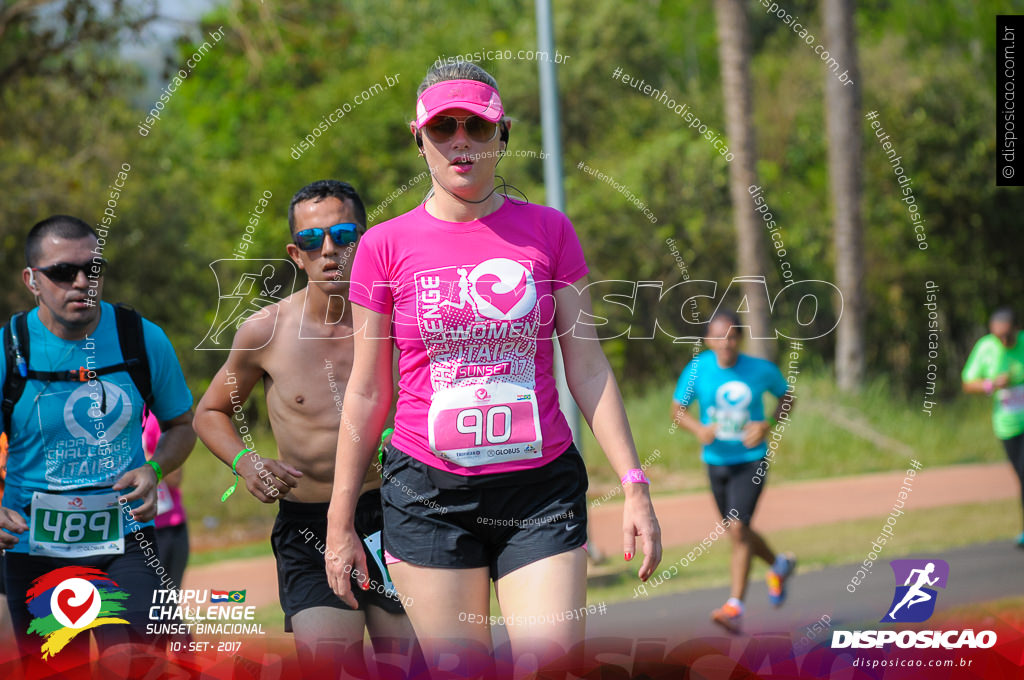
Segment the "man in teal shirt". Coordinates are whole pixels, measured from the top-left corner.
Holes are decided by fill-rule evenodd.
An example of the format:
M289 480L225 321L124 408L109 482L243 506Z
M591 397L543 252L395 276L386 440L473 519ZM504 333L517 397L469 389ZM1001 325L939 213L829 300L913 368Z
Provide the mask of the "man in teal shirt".
M5 360L0 363L0 382L4 387L4 401L14 402L2 425L9 438L6 485L0 509L0 547L6 551L3 572L9 608L18 642L25 657L39 655L39 635L27 633L32 620L41 615L27 604L34 580L63 567L86 567L101 570L127 594L113 623L89 628L101 653L151 641L147 628L154 590L169 587L160 581L166 567L154 560L156 488L162 476L182 466L197 438L191 428L192 398L170 340L158 326L140 317L133 338L145 349L128 358L122 346L129 325L119 328L118 309L102 300L105 260L95 231L78 217L57 214L34 225L26 238L23 282L38 305L4 330ZM148 464L142 450L141 417L148 392L163 433ZM72 640L54 663L67 669L89 658L89 635ZM20 395L11 390L15 371L23 378Z
M966 393L991 395L993 403L992 423L996 435L1001 441L1021 484L1022 494L1022 507L1024 507L1024 344L1021 340L1021 333L1017 328L1013 311L1008 308L999 308L989 319L989 333L977 341L962 372L963 389ZM1024 549L1024 532L1017 539L1017 546Z

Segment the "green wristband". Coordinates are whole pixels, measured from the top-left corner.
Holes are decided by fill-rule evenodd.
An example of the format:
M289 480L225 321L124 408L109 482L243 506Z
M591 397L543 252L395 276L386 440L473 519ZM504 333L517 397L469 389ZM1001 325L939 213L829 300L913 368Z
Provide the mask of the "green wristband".
M158 480L158 485L162 480L163 474L160 465L156 461L152 460L147 460L146 464L151 466L155 472L157 476Z
M383 476L383 455L385 443L385 439L394 432L394 428L388 428L383 431L381 436L381 440L378 449L378 460L381 466L381 471Z
M775 417L769 417L768 421L772 427L775 427L778 423L778 422Z
M234 474L234 482L231 487L226 490L222 495L221 500L222 503L226 501L234 492L238 485L239 477L236 467L237 463L244 454L248 452L252 452L252 450L246 448L241 450L234 459L231 465L232 471Z

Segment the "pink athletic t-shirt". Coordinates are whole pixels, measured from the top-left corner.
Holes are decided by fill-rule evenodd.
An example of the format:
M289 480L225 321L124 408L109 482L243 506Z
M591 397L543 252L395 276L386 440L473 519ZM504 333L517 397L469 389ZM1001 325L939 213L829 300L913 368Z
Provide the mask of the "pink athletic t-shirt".
M158 529L180 525L186 521L186 517L181 490L162 481L157 486L157 514L154 521L154 526ZM161 434L159 423L155 415L147 409L143 430L143 447L147 460L151 459Z
M353 265L350 300L373 311L392 316L392 334L400 351L400 379L393 443L396 448L433 467L464 475L481 475L540 467L564 452L572 442L571 432L560 410L553 371L554 291L579 281L588 272L580 242L569 220L559 211L543 206L506 201L497 211L478 220L457 224L432 217L423 206L370 229L361 239Z

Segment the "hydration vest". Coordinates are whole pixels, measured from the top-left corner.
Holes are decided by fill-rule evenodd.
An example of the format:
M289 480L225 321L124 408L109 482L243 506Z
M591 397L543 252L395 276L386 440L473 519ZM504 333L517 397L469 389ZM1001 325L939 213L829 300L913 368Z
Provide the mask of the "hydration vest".
M3 330L3 345L6 367L0 407L3 419L3 431L7 433L9 441L12 437L11 424L14 408L23 393L28 380L33 379L48 382L87 382L100 376L121 371L127 371L148 408L152 409L154 399L141 315L132 308L119 303L114 305L117 334L123 361L114 365L93 369L81 368L67 371L39 371L29 368L30 352L27 313L23 311L15 313Z

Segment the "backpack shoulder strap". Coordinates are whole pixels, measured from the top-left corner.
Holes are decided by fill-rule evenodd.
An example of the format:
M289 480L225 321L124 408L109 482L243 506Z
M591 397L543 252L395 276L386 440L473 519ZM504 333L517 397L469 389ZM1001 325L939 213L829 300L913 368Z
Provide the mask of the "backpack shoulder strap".
M119 344L123 359L126 365L126 369L147 406L152 411L154 398L147 351L145 345L142 317L137 311L123 304L119 303L114 306Z
M3 329L3 343L5 362L5 378L2 389L2 400L0 404L3 420L3 431L7 433L9 442L13 435L11 430L14 407L22 395L26 386L30 351L26 313L22 311L14 314L7 325Z

